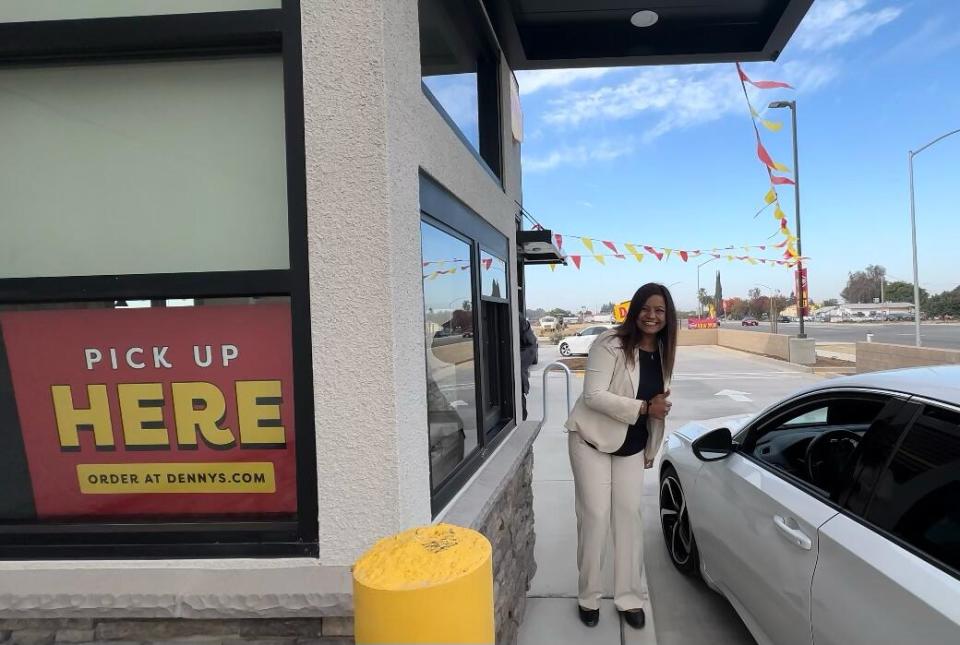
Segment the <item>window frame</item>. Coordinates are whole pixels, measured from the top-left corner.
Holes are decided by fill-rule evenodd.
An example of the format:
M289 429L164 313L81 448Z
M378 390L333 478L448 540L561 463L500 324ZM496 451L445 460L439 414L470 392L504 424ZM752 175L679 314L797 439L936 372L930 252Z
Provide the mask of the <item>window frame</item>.
M463 10L467 15L459 17L467 20L478 29L473 43L462 42L464 46L472 46L475 50L477 87L478 149L473 145L423 80L421 69L421 89L424 95L450 127L455 134L499 186L504 191L503 130L503 106L501 68L502 51L485 8L479 0L469 0ZM420 2L418 2L418 15L420 10Z
M903 444L913 430L917 422L923 415L924 408L928 406L936 407L955 414L960 414L960 406L919 396L913 396L905 404L905 408L911 408L913 412L912 418L903 431L887 460L882 470L878 473L863 515L860 519L861 523L870 528L875 532L931 565L953 577L960 580L960 568L955 568L940 560L885 528L867 519L870 509L876 498L876 485L887 472Z
M777 476L818 500L845 514L859 520L859 516L846 507L849 484L838 500L831 499L823 490L800 478L774 467L768 462L752 454L758 435L764 427L790 416L797 407L813 404L819 405L833 399L846 397L881 396L888 399L880 413L889 415L901 422L909 396L898 392L868 388L837 388L804 393L780 403L762 413L741 430L734 438L736 453L770 473ZM912 419L909 419L900 431L901 438ZM850 481L860 478L859 468ZM860 456L854 466L860 466ZM875 481L869 483L871 490Z
M289 269L269 270L18 278L0 279L0 304L32 304L147 299L286 296L290 297L297 477L297 518L290 521L217 521L119 522L0 524L0 559L165 558L319 556L316 454L312 448L315 435L307 231L306 175L300 18L300 0L283 0L281 8L202 13L42 21L0 24L0 67L194 59L204 57L238 57L268 54L280 55L282 70L289 256Z
M515 376L513 368L513 326L509 324L510 378L509 383L502 384L512 403L506 417L501 416L501 422L489 431L484 424L484 407L486 367L483 352L484 330L482 326L481 309L484 301L509 307L508 323L513 312L512 300L482 297L482 277L479 267L481 249L501 259L509 258L509 238L486 221L421 169L420 176L420 220L470 244L472 311L474 332L473 336L477 434L477 447L458 464L444 480L431 489L431 511L433 518L450 502L493 451L517 425L515 387ZM508 260L504 260L508 284L511 278ZM508 286L507 295L512 293Z

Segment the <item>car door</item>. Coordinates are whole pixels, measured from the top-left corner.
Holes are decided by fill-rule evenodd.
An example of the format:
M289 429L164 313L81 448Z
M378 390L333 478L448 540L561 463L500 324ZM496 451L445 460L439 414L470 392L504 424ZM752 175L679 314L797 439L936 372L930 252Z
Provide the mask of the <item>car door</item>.
M867 432L903 405L886 395L829 391L785 403L764 416L737 436L742 446L726 460L704 463L695 485L695 494L690 497L690 516L706 575L723 591L760 643L783 645L811 645L810 591L818 556L817 531L839 511L830 498L834 491L818 488L805 470L805 449L813 439L834 429Z
M812 585L814 639L817 645L853 645L883 643L935 644L960 642L960 410L940 404L913 400L908 404L916 419L898 444L890 447L879 467L868 469L859 490L865 492L845 502L845 511L828 521L820 530L820 556Z
M582 354L587 354L593 342L600 333L597 327L590 327L581 331L579 336L571 337L571 349L573 353Z

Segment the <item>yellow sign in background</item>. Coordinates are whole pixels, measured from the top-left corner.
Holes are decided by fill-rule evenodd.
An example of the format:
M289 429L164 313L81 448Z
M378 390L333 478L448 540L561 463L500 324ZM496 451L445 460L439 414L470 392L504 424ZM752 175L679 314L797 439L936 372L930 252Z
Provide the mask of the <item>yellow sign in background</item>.
M187 493L276 493L274 464L270 462L235 462L231 463L148 463L126 464L77 464L78 483L82 494Z

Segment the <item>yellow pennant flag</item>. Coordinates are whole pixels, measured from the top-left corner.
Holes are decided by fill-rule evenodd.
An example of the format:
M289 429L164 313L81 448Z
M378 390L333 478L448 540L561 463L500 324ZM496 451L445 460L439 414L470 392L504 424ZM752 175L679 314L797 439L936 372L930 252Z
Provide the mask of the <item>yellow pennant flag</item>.
M757 118L760 116L758 112L754 109L752 105L748 101L749 109L750 107L750 112L752 117Z
M639 262L643 262L644 255L638 252L634 244L626 243L625 246L628 252Z
M779 132L783 126L782 122L773 121L764 119L761 119L761 124L769 130L773 132Z
M770 189L765 196L765 203L769 205L770 204L777 200L777 196L776 192L774 188L770 188Z
M557 266L553 264L549 264L548 266L551 271L551 272L555 271L556 267Z
M778 162L774 162L774 168L781 172L788 173L792 173L792 170L787 166L783 164Z
M456 273L457 269L455 266L448 271L448 274L451 274Z
M751 265L756 265L759 263L754 258L750 257L748 257L747 260Z
M669 259L673 251L673 249L669 248L665 248L663 249L664 253L664 257L667 261Z
M774 213L774 219L778 220L779 221L786 218L786 215L782 210L779 205L775 208Z
M601 265L605 265L605 261L603 256L598 254L596 254L593 256Z
M581 240L583 244L590 253L593 253L594 249L593 248L593 244L591 239L586 237L581 237Z
M728 262L732 262L734 259L735 258L731 255L726 255Z
M428 280L434 280L439 276L439 272L435 271L433 272L432 272L428 278Z

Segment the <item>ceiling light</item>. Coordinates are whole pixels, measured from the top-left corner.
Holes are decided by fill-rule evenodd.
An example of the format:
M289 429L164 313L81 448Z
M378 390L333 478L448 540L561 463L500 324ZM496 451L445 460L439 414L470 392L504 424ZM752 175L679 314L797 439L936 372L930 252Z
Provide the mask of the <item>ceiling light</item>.
M652 26L658 21L659 17L656 12L649 10L640 10L633 14L630 19L632 25L639 28L644 28Z

